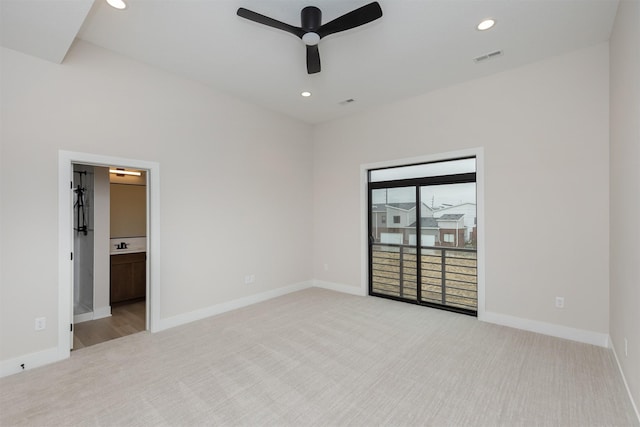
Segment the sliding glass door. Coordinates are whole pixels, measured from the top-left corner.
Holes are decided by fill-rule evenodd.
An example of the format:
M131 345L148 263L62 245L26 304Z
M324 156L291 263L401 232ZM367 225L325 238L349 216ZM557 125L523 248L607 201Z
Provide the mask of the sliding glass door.
M417 301L417 251L415 235L411 236L410 232L417 218L416 207L416 187L399 187L397 188L380 188L371 191L372 201L370 213L372 227L370 236L371 244L371 289L376 293Z
M475 158L369 171L369 291L371 295L385 297L475 315L477 311L476 208Z
M421 257L422 286L421 302L477 312L477 284L476 237L477 233L476 220L476 182L420 186L421 199L427 201L427 210L421 232L429 237L422 240Z

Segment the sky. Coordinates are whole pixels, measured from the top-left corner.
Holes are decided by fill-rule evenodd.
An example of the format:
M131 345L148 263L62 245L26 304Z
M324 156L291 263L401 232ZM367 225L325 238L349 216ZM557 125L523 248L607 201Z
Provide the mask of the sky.
M476 183L463 183L461 184L451 184L421 187L420 195L422 200L427 206L436 208L446 205L458 205L464 203L476 203ZM396 203L415 202L415 187L404 187L402 188L380 189L373 191L373 203Z

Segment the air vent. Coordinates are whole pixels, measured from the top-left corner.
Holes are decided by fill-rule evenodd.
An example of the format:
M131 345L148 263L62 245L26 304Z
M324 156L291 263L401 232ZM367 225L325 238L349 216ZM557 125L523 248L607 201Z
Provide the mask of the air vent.
M351 98L349 99L347 99L338 103L341 105L347 105L351 103L355 102L355 100Z
M491 52L480 56L473 59L477 63L485 61L502 55L504 51L500 50L496 50L498 51Z

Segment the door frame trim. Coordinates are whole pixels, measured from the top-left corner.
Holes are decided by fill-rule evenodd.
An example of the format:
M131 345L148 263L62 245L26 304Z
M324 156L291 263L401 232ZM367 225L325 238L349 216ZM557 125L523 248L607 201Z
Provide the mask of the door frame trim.
M147 250L149 254L147 265L147 298L146 329L152 332L159 330L160 318L160 165L156 162L77 152L60 150L58 154L58 346L58 359L64 359L70 357L69 334L69 328L73 322L71 316L71 298L73 285L72 278L73 261L71 260L73 219L72 198L70 185L74 163L105 167L116 166L146 170L148 179L147 192Z
M470 157L476 157L476 189L477 197L476 204L477 226L477 279L478 283L477 290L477 320L485 320L485 240L484 193L485 189L484 162L484 147L477 147L464 150L407 158L364 164L360 165L360 223L361 245L360 249L361 257L361 275L360 292L364 295L368 295L369 273L369 260L368 249L369 245L368 214L369 209L368 194L368 170L450 160L459 158Z

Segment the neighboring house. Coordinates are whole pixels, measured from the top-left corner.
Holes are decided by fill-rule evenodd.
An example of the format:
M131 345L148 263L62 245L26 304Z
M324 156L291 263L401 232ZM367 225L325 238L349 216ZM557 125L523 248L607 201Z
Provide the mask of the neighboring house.
M374 204L371 209L372 233L376 241L383 243L412 245L416 245L416 208L414 203L388 203L384 204ZM464 247L469 234L465 225L465 213L443 213L439 211L435 212L423 203L420 214L421 246L437 246ZM466 209L475 215L475 205L471 205L473 209ZM438 218L434 215L438 213Z
M440 218L449 214L464 214L463 222L465 230L464 241L467 242L475 242L477 230L476 225L476 203L463 203L463 204L441 208L433 212L433 217Z
M421 246L440 246L441 244L440 233L438 223L436 219L432 217L421 217L420 223L421 233ZM416 224L415 222L409 226L407 240L408 244L413 245L417 244L415 229Z
M437 223L440 235L440 246L459 247L465 247L465 235L464 214L444 214L438 218L434 218Z
M403 228L408 226L412 223L416 221L416 208L415 203L386 203L387 217L387 227L399 228Z
M416 204L407 202L409 203L380 203L372 205L371 212L372 229L374 238L383 243L402 244L406 244L408 240L406 229L416 222ZM422 203L421 216L432 216L432 210Z
M371 207L371 227L374 231L376 239L380 235L375 232L377 230L387 227L387 210L385 204L373 204Z
M425 204L423 202L422 207L420 214L421 218L427 218L434 217L434 210Z

